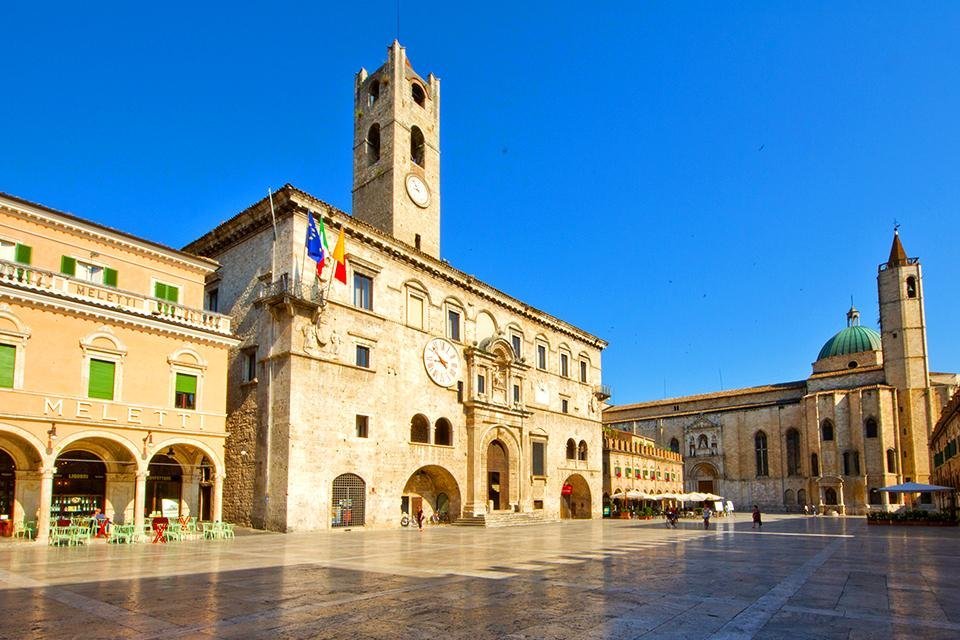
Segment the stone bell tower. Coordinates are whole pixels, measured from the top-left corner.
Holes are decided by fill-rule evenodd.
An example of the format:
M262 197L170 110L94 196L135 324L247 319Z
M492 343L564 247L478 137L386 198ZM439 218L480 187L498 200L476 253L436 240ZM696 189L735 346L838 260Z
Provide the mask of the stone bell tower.
M928 440L932 427L930 384L920 259L907 257L897 231L895 231L889 259L878 267L878 290L884 370L886 382L897 389L897 420L900 430L900 460L903 476L917 482L929 482Z
M355 77L355 121L353 163L353 216L436 258L440 257L439 128L440 82L432 73L424 79L414 71L402 46L396 40L389 46L387 62L370 75L362 68Z

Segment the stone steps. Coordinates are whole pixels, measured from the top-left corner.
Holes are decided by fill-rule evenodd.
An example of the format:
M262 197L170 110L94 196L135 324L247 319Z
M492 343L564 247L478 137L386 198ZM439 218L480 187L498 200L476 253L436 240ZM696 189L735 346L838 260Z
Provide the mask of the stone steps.
M494 512L483 515L465 516L454 521L453 525L458 526L465 526L486 527L490 528L497 527L518 526L534 524L539 524L547 522L542 510L527 512L511 512L507 511L499 512Z

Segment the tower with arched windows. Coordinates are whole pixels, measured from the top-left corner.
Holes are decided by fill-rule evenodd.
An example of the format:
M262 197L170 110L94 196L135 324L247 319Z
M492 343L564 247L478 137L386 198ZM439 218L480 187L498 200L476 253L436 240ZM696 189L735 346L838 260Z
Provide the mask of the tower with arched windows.
M355 129L354 133L353 216L434 257L439 257L440 234L439 151L439 126L440 82L432 73L425 80L413 68L406 56L406 49L395 40L388 50L388 60L370 75L364 68L355 77Z
M888 261L878 267L878 289L884 374L887 383L897 389L897 414L905 441L901 443L903 474L919 482L928 482L930 471L927 441L933 425L929 391L930 385L920 259L908 257L901 242L898 232L895 232Z

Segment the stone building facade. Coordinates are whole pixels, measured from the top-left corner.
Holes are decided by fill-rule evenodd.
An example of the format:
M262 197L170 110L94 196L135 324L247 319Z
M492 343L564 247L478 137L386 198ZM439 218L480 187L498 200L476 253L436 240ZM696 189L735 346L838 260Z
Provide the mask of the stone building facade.
M140 524L152 512L220 520L224 460L227 351L234 344L229 318L204 309L205 281L216 272L216 262L193 256L12 196L0 195L0 511L15 521L37 522L38 540L47 538L51 517L89 515L98 507L116 522Z
M605 507L610 506L612 501L623 501L627 493L636 491L649 495L668 493L680 493L684 492L683 473L683 459L682 454L656 446L652 439L629 432L617 429L605 428L603 439L603 466L604 474L603 499Z
M661 445L683 453L686 490L718 493L738 504L758 504L768 510L800 510L804 504L815 504L844 513L860 513L871 507L886 508L893 499L877 489L908 480L927 482L931 473L927 440L942 406L957 387L958 375L930 373L928 363L920 260L906 257L899 235L895 234L889 258L877 269L881 332L859 325L859 312L851 308L847 315L847 327L827 341L813 365L812 375L806 380L611 407L604 411L604 425L645 435Z
M458 270L439 258L439 81L415 74L401 45L391 45L385 65L371 74L361 69L355 83L354 213L353 217L289 185L238 214L186 248L223 264L215 288L223 309L233 317L242 343L231 355L225 512L228 519L278 531L400 526L403 513L497 521L599 516L602 490L601 383L601 339L526 304ZM311 215L330 242L344 240L345 283L334 277L335 263L327 264L319 277L303 246ZM568 459L565 448L569 439L583 445L584 455Z
M960 488L960 442L960 391L958 391L944 408L930 438L930 444L933 471L930 484L952 487L954 492L944 497L944 505L957 509L956 495Z

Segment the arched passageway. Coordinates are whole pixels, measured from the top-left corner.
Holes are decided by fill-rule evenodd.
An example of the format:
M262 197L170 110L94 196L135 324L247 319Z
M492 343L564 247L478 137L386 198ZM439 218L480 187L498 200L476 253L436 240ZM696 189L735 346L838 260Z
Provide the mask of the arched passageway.
M429 465L420 468L409 477L404 486L401 498L401 511L413 517L422 508L425 518L429 518L436 513L440 516L441 522L451 522L461 515L461 496L459 487L454 477L449 471L442 467L434 465Z
M561 496L560 515L561 519L590 519L592 514L591 495L589 487L585 479L579 474L573 474L566 479L561 489Z

